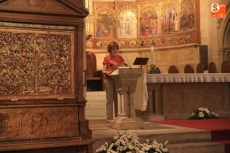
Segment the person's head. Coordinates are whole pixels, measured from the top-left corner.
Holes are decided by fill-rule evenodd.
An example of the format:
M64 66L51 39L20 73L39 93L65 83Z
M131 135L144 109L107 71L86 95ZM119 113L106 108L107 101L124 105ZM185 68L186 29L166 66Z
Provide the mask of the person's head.
M111 42L108 44L107 51L111 54L114 52L118 52L119 50L119 46L117 42Z

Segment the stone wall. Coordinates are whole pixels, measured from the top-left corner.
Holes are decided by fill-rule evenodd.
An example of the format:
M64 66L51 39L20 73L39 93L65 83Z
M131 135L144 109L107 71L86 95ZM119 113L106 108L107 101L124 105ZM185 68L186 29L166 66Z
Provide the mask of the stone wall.
M175 46L168 48L161 48L157 47L154 49L155 53L155 61L156 65L160 68L162 74L163 73L167 73L168 71L169 66L174 65L179 69L179 72L183 73L185 64L189 64L192 65L195 70L196 66L200 61L199 52L199 48L197 44L190 44L192 45L182 46ZM134 66L133 63L136 57L148 57L149 59L147 66L145 66L141 67L143 68L144 72L146 72L150 69L149 65L151 64L150 52L150 48L144 48L146 49L138 48L136 49L128 49L124 50L121 49L122 53L120 53L123 57L128 65L133 66ZM94 51L95 54L97 59L97 69L101 70L102 68L103 57L108 54L106 50L103 50L99 51Z

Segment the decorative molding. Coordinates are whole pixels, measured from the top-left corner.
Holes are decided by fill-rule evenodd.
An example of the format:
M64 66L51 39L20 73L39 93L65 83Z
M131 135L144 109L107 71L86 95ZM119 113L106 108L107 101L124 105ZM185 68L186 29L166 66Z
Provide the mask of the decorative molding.
M154 41L154 46L159 47L170 47L178 45L182 45L195 43L199 43L197 40L196 35L197 37L197 32L191 31L192 32L188 32L177 34L164 36L152 37L146 37L123 39L115 40L116 41L119 43L121 49L129 48L146 47L150 47L153 41ZM108 44L112 41L115 39L95 39L93 43L94 43L93 48L101 49L103 48L107 48Z
M8 27L23 28L31 28L42 29L46 29L61 30L74 30L74 26L64 26L54 25L34 24L21 23L5 22L1 22L0 20L0 27Z
M44 8L46 4L47 0L26 0L29 6L32 7L37 7Z
M6 117L2 121L2 129L0 135L0 140L9 140L12 138L14 139L10 141L21 142L46 141L50 141L51 137L53 137L53 140L61 140L70 138L70 136L78 135L78 122L76 114L78 111L78 107L63 107L32 108L6 108L8 109L0 108L0 116Z
M146 74L146 77L147 83L186 83L191 82L189 83L198 82L230 82L230 73L198 73L194 74Z

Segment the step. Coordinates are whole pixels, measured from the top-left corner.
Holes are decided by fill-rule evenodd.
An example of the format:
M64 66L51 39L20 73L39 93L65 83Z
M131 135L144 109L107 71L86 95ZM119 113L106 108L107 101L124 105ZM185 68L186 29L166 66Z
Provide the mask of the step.
M147 122L145 122L145 124L144 129L133 130L129 130L135 132L139 138L139 142L144 143L148 138L150 142L154 140L155 138L157 142L164 142L167 140L169 141L167 147L168 148L170 153L221 153L225 153L225 149L223 144L214 142L211 141L211 132L209 131L191 128L167 125L158 124ZM107 122L106 124L106 120L90 120L89 123L90 128L92 131L92 136L95 141L94 145L93 146L95 152L100 146L106 142L111 143L113 136L115 136L119 130L109 128Z
M182 139L178 141L179 140L175 140L177 141L170 139L170 137L179 138L179 137L183 138L186 134L188 136L187 134L182 133L178 134L167 134L161 135L161 137L154 135L149 136L147 137L142 135L138 135L139 139L139 142L145 143L146 138L150 138L150 142L154 139L156 139L158 143L159 142L163 142L167 140L169 140L169 144L167 145L167 149L168 147L170 153L225 153L225 149L223 144L218 143L209 141L209 140L204 141L204 139L203 138L199 139L195 139L199 137L200 133L194 133L191 135L193 138L186 137L189 139ZM94 148L94 150L98 149L100 146L106 142L107 142L110 144L112 140L112 136L111 138L107 138L95 139ZM105 132L106 130L107 129L102 130ZM182 141L184 140L185 142Z
M106 95L105 91L96 91L94 92L86 92L86 98L87 102L92 102L93 100L93 102L97 101L106 102Z
M223 144L212 142L194 142L192 143L187 143L171 144L167 145L168 150L169 148L170 153L225 153L225 149Z
M106 117L106 104L105 91L96 91L94 92L87 92L86 95L86 99L87 101L85 109L86 119L105 119Z

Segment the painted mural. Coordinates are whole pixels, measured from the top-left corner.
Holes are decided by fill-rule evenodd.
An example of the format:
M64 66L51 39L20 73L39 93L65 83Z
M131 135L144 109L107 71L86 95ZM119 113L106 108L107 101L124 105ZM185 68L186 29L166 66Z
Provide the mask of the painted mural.
M195 11L194 2L193 2L189 0L184 0L181 4L181 8L180 23L180 27L181 31L191 30L195 28Z
M111 38L115 37L116 31L116 24L114 16L110 11L105 10L101 12L97 15L96 24L96 32L95 36L98 38Z
M158 34L158 16L156 10L154 8L148 7L150 8L145 8L141 14L140 21L140 35L143 36L153 36Z
M95 0L93 4L95 9L93 14L88 16L87 24L87 28L90 34L93 34L95 37L91 40L92 44L92 48L106 48L110 40L116 40L120 44L121 48L127 48L151 46L151 42L154 40L156 46L168 46L200 42L199 35L199 13L196 9L199 5L199 0L164 0L158 1L144 0L142 1L131 2L129 3L124 1L119 1L119 3L96 1ZM94 24L94 28L92 28L92 24Z
M128 10L123 11L120 15L119 22L118 33L118 37L128 38L129 37L136 37L137 35L137 22L135 13Z
M174 5L165 5L167 6L163 7L162 11L161 26L161 34L168 34L178 31L178 14Z

